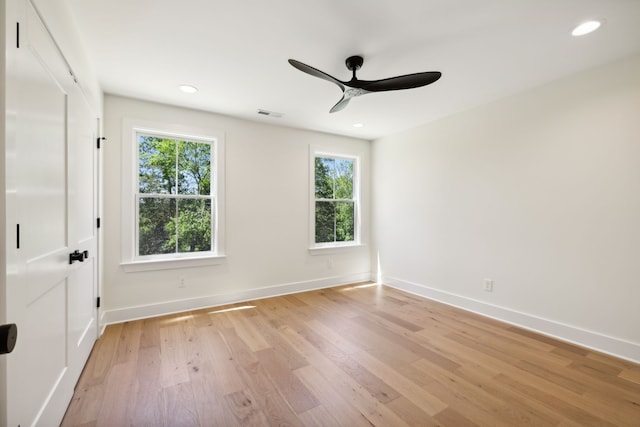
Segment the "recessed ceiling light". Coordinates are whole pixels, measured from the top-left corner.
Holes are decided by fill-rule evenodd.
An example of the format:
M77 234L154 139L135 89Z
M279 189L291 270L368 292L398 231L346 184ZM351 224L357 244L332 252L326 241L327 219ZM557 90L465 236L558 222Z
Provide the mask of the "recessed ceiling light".
M180 91L191 94L195 93L199 90L195 87L190 85L179 85L178 87Z
M361 123L356 123L352 125L354 126L352 127L357 128L361 128L365 126Z
M601 26L601 22L596 20L590 20L592 21L587 21L581 24L574 28L571 34L574 36L580 36L588 34L596 30Z

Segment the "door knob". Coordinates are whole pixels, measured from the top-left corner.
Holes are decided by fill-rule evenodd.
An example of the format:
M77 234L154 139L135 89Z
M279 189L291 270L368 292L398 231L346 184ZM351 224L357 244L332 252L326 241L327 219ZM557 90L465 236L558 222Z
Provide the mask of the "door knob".
M12 352L15 346L17 339L17 326L14 324L8 324L0 326L0 354L7 354Z
M74 252L69 254L69 264L71 264L76 261L84 262L85 257L85 253L78 251L80 250L75 250ZM85 251L87 256L88 256L88 251Z

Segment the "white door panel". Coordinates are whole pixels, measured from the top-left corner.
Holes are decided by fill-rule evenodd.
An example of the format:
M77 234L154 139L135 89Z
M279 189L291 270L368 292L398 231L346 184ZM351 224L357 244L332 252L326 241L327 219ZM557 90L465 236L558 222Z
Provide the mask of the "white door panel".
M29 370L29 379L22 378L18 379L24 384L29 384L28 390L23 391L22 407L23 417L29 414L26 419L30 419L44 409L42 402L48 402L50 395L55 392L64 377L66 369L65 322L65 310L63 309L65 300L65 281L63 281L29 305L26 310L26 324L20 326L20 346L28 350L24 356L24 367ZM42 419L40 425L47 425L46 421ZM8 397L12 398L11 392Z
M34 258L26 261L25 281L24 285L27 289L27 294L25 303L28 304L35 300L55 286L64 286L63 281L67 278L68 272L68 266L69 252L67 248L63 247L57 251ZM30 226L29 221L21 225L23 229ZM24 241L20 246L25 247Z
M93 294L93 288L85 285L92 282L95 268L93 260L89 260L80 266L68 283L69 287L69 344L78 347L82 345L83 339L87 338L87 334L90 330L94 323ZM89 338L95 339L95 335Z

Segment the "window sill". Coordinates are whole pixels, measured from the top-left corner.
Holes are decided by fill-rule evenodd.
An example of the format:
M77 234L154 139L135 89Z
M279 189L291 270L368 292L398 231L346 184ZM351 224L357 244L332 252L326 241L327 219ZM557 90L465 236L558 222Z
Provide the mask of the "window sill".
M363 244L347 244L349 245L325 246L313 247L309 248L310 255L323 255L336 254L348 252L361 248L366 246Z
M150 260L141 261L123 262L120 264L125 272L137 272L163 270L185 268L218 265L222 264L227 257L224 255L217 255L215 256L210 256L194 258L180 258L172 259Z

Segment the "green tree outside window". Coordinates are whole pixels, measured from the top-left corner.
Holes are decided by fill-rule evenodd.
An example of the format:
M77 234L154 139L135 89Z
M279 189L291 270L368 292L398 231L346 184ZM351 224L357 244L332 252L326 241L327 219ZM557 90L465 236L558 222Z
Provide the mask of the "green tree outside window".
M138 256L212 251L212 237L211 154L211 144L207 142L193 141L142 134L138 134Z
M354 159L328 157L315 157L315 243L348 242L355 241L355 210L356 206L354 194Z

